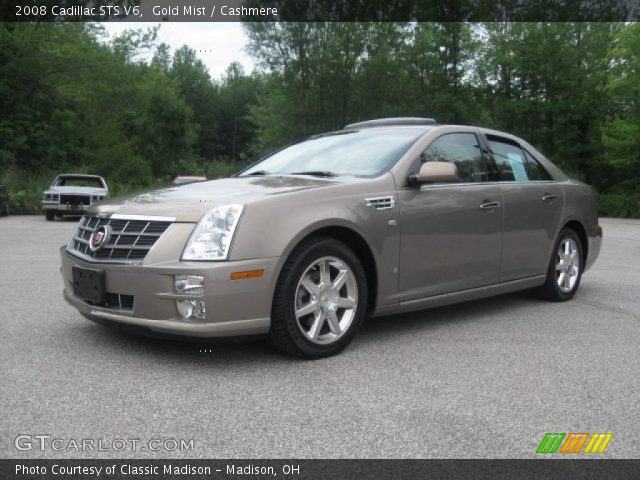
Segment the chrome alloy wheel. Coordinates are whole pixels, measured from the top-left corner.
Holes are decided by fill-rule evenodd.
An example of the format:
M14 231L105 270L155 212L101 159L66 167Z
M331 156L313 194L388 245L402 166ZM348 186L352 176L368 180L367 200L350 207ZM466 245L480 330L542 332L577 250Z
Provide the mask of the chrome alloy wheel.
M298 284L295 297L295 314L298 326L305 337L312 342L318 344L329 344L341 337L349 328L355 316L358 302L358 290L356 278L350 267L341 259L334 257L321 257L306 268Z
M565 238L558 247L556 254L556 278L557 284L561 291L567 293L574 288L579 276L580 270L580 253L576 241L571 238Z

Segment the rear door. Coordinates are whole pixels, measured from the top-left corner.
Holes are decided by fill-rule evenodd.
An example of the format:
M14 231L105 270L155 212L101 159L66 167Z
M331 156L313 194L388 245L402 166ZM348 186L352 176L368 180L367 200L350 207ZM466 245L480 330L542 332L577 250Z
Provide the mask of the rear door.
M489 181L486 162L481 151L476 133L472 132L445 133L430 143L422 153L412 173L416 173L425 161L444 161L456 164L460 182L444 184L429 184L411 188L405 188L399 191L401 243L399 289L401 302L498 283L499 278L502 226L502 214L499 187Z
M500 281L507 281L545 274L548 266L549 256L562 215L564 204L564 192L562 186L555 182L540 163L518 143L513 140L493 135L486 135L486 139L492 157L493 167L503 204L504 226L502 257L500 269Z

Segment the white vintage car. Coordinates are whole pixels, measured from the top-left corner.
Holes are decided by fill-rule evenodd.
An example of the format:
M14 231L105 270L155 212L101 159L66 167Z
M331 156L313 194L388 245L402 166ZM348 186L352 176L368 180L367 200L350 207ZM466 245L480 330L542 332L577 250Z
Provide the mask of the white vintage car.
M72 215L78 215L83 214L90 205L102 200L108 196L108 187L103 177L95 175L75 174L61 174L55 178L50 187L43 193L42 204L47 220L53 220L55 216Z

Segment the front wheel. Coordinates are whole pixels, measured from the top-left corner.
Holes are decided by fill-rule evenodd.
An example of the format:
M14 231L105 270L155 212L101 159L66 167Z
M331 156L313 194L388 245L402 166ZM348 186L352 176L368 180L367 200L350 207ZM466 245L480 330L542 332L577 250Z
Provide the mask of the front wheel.
M337 354L349 344L364 320L368 303L368 291L365 272L359 259L351 249L341 242L327 238L315 238L306 241L293 251L282 270L274 296L269 337L271 344L282 352L307 359L320 358Z
M565 301L571 299L575 294L579 286L583 269L583 251L582 242L574 230L565 228L559 234L550 263L548 268L546 281L540 290L542 297L551 301Z
M53 221L55 217L55 211L51 210L46 210L45 215L47 221Z

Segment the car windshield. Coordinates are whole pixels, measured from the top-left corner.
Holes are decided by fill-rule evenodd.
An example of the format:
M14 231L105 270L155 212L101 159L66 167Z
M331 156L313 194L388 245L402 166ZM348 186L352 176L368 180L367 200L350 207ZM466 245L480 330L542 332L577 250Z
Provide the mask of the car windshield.
M101 179L93 177L58 177L54 183L54 186L67 186L88 187L104 188Z
M280 150L240 174L242 175L303 174L322 176L375 176L385 171L424 133L426 129L408 128L395 128L391 129L367 129L334 133L310 138Z

